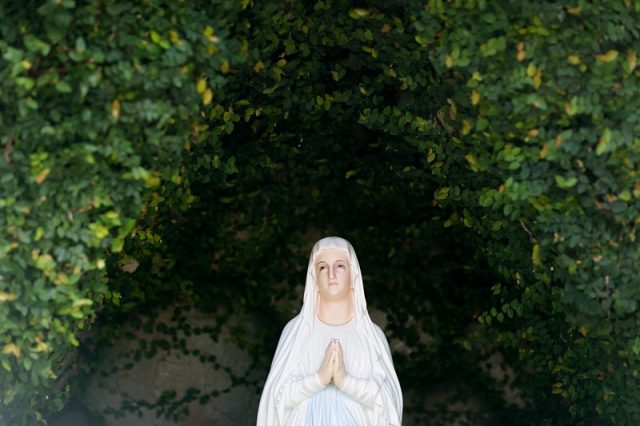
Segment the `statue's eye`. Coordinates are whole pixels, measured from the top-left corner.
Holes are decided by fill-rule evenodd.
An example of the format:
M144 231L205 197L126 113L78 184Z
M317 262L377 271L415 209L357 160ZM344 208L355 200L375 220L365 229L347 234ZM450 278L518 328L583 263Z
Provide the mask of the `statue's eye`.
M322 270L326 269L326 266L322 265L324 266L319 266L319 271L324 271Z
M338 268L345 269L346 266L344 264L340 264L339 263Z

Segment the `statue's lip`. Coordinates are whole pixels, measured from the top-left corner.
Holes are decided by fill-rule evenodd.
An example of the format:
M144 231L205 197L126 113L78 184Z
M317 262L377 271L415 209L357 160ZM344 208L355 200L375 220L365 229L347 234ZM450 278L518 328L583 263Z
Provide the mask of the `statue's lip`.
M336 282L329 282L328 286L330 287L332 286L336 286L339 284Z

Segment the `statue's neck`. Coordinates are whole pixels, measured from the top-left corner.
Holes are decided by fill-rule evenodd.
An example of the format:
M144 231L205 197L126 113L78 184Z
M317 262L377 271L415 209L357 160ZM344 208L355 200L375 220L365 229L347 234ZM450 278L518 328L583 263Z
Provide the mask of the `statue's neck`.
M323 299L320 295L317 312L318 318L324 323L330 325L340 325L349 322L353 317L353 309L350 296L340 300L329 300Z

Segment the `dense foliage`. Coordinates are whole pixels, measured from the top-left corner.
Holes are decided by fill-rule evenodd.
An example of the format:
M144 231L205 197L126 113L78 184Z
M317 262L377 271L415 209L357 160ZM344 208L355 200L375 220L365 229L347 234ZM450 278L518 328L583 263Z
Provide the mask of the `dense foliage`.
M485 390L490 381L478 366L485 355L467 351L466 333L473 313L487 307L481 288L487 288L488 277L474 278L472 271L481 267L461 232L443 227L447 218L431 203L436 184L429 176L442 174L440 165L429 166L428 152L444 134L433 115L441 108L442 90L430 66L416 72L414 62L426 58L398 5L371 13L351 9L346 1L306 8L303 4L245 10L229 32L250 41L247 65L230 69L225 86L217 95L221 105L211 111L206 132L213 137L193 146L185 153L183 181L165 184L149 195L151 203L123 254L113 261L112 288L121 293L125 311L150 310L175 299L175 295L215 317L219 326L206 331L215 342L224 323L239 312L247 313L247 327L234 337L254 354L253 377L228 372L234 383L262 386L281 327L300 305L299 292L309 249L317 237L335 233L349 238L358 249L366 276L369 304L387 314L389 335L408 349L394 356L408 396L406 412L433 419L435 414L423 411L424 396L445 384L455 389L457 399L480 393L489 406L502 406L498 389ZM128 401L121 409L136 411L150 407L165 417L180 418L186 401L209 403L222 388L207 393L195 388L191 394L150 401ZM203 354L180 345L181 337L193 331L185 320L178 320L175 328L140 322L141 329L166 330L167 349L200 358ZM119 308L101 313L110 330L119 321L129 324ZM153 357L156 353L144 343L142 354ZM132 275L125 270L129 264L139 264ZM220 360L207 355L204 361L216 365ZM141 355L134 353L120 368ZM450 286L448 280L469 285Z
M517 264L499 254L505 251L488 244L489 255L508 280L497 290L503 302L479 318L486 323L496 319L507 324L497 327L500 345L514 348L514 365L521 365L519 376L527 385L522 387L536 408L559 402L553 417L556 423L566 409L573 415L572 422L598 417L612 424L636 424L640 418L638 385L640 354L637 263L639 247L636 236L640 193L638 119L638 73L636 69L640 4L631 2L593 2L533 4L518 2L487 3L471 1L445 5L432 1L415 22L420 32L418 40L430 50L434 64L441 74L458 81L453 99L465 111L457 137L471 173L494 179L473 187L478 203L487 209L472 209L478 231L513 253L514 247L503 239L520 224L530 238L529 256L525 256L526 246L519 245Z
M628 0L617 5L465 1L380 2L355 8L347 1L212 2L66 2L33 2L32 8L0 6L0 85L1 171L0 315L3 332L0 423L30 424L62 408L73 365L90 369L123 327L176 302L208 312L222 325L238 314L247 325L236 329L235 339L254 356L248 370L266 373L281 326L296 309L308 251L316 237L335 233L351 240L360 256L370 306L386 313L388 338L402 344L393 357L406 395L405 414L419 424L450 424L452 414L446 406L424 410L424 400L446 388L450 403L474 399L481 408L465 414L469 424L576 424L593 420L614 424L635 424L640 419L638 382L640 347L635 270L639 188L636 102L637 6ZM167 417L180 418L191 403L212 404L221 390L206 394L196 388L186 396L168 392L158 401L129 401L123 410L152 409ZM171 350L202 357L182 344L181 334L206 331L215 341L220 329L190 330L176 310L180 330L152 321L137 326L166 333L166 342L143 348L133 358ZM497 352L515 373L520 407L504 397L505 385L489 375L484 362ZM262 381L249 374L231 377L234 384L253 386L258 393Z
M221 6L201 9L185 3L169 2L165 4L55 1L13 3L0 4L0 103L0 132L2 139L0 203L0 327L2 331L0 398L0 420L12 425L43 418L43 402L58 410L64 402L56 391L64 388L60 373L83 330L88 330L98 305L119 300L106 284L104 272L107 252L121 252L124 240L133 230L142 205L144 188L157 186L162 178L180 180L177 158L186 144L198 142L201 106L212 104L212 91L221 84L224 65L242 56L238 48L231 54L222 34L216 35L213 27L223 27L214 16L232 15Z

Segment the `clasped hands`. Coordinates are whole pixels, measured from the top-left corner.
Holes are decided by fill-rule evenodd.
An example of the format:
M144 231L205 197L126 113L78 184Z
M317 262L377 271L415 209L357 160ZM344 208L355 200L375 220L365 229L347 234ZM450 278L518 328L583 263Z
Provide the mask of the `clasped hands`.
M333 382L338 388L342 388L347 378L347 373L345 369L343 353L341 345L338 339L332 339L326 348L325 355L317 374L319 381L325 386Z

